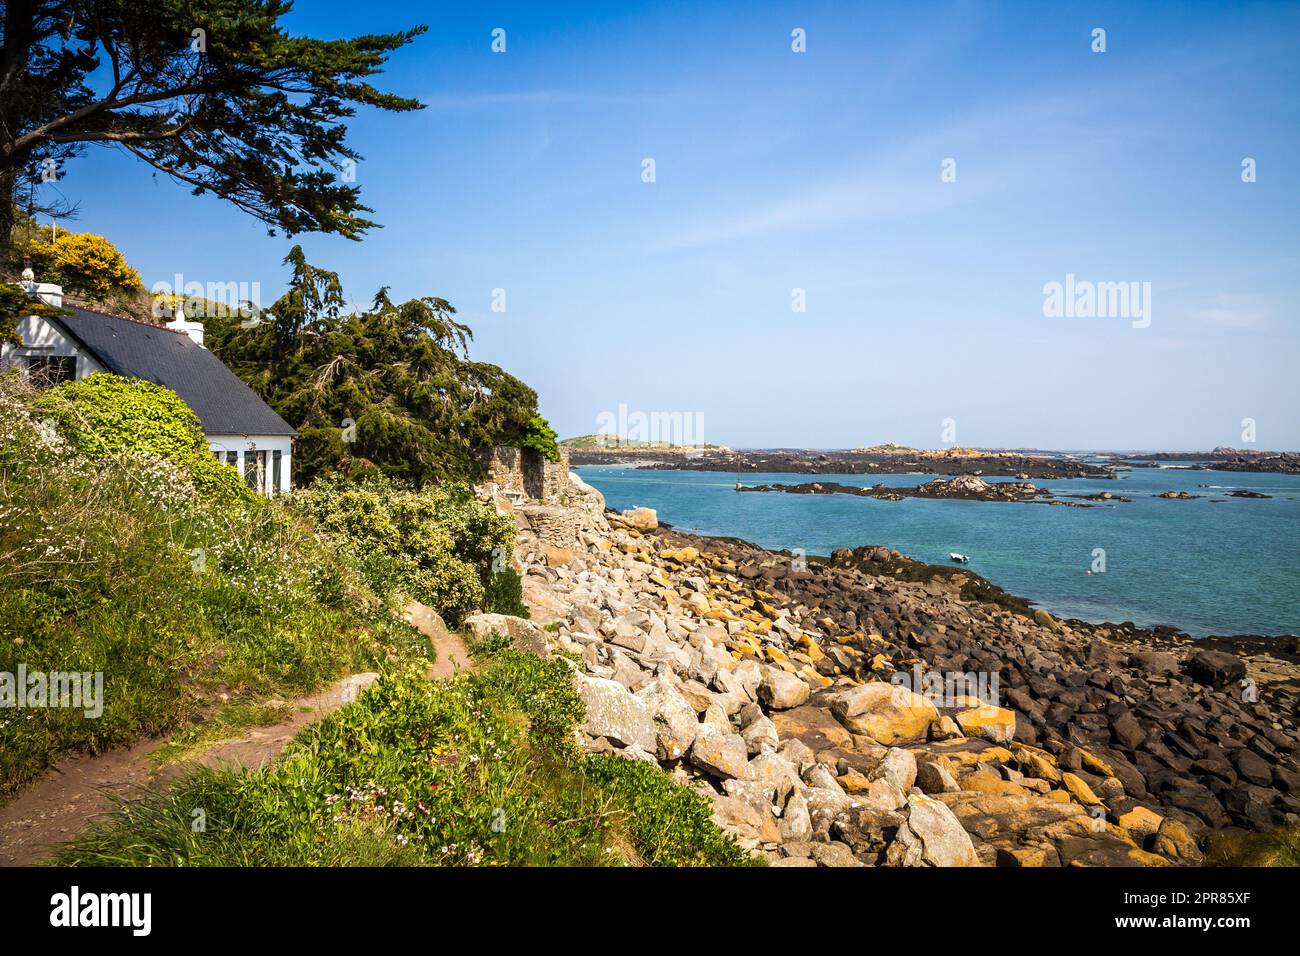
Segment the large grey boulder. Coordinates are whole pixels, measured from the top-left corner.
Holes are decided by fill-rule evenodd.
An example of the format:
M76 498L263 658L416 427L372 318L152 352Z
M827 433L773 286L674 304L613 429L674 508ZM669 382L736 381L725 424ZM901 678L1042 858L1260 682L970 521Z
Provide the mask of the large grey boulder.
M847 796L845 791L829 768L824 764L819 763L810 768L805 778L806 782L810 787L826 789Z
M582 729L592 737L605 737L619 746L625 747L635 745L647 752L654 753L657 749L656 727L650 707L621 684L613 680L590 677L576 673L575 678L578 692L585 704L587 713Z
M767 807L757 808L743 798L719 794L710 794L713 812L712 819L720 827L737 838L742 845L751 848L760 843L775 843L780 841L780 834L777 822Z
M549 650L547 635L543 629L531 621L523 618L494 613L483 613L470 616L464 619L463 626L478 641L486 640L495 633L509 638L516 649L541 656L545 655Z
M608 517L611 523L643 532L653 531L658 527L657 514L654 509L643 507L639 507L626 510L617 515Z
M801 793L795 792L788 799L781 818L780 829L783 840L787 842L800 841L807 841L812 835L813 831L809 808L807 802Z
M1217 688L1234 683L1245 677L1246 669L1244 662L1236 655L1223 651L1203 650L1192 656L1186 664L1187 674L1197 683Z
M810 697L810 689L808 684L796 675L777 668L768 666L764 671L761 684L759 686L759 697L769 708L777 710L787 710L801 705Z
M832 712L850 732L867 736L885 746L924 737L931 722L939 717L937 709L930 701L906 688L882 682L869 682L832 695L829 700Z
M734 670L734 675L740 683L744 695L751 701L757 700L758 689L763 679L763 673L759 664L752 659L745 659L737 664Z
M683 757L694 743L698 725L695 710L673 684L660 677L646 685L636 696L648 707L654 722L657 747L656 753L660 760L673 760Z
M911 789L916 780L918 770L915 756L911 751L892 747L886 754L884 758L869 775L872 780L884 780L905 793Z
M697 729L697 733L690 752L691 763L708 774L721 779L736 778L747 779L749 775L747 746L743 738L728 726L723 727L710 723L701 723Z
M980 866L979 860L969 836L962 827L955 814L943 803L923 795L915 794L908 799L907 825L899 828L896 838L887 851L886 861L892 865L949 867L958 866Z
M644 652L647 642L647 635L627 614L612 620L602 628L610 643L638 653Z
M943 764L937 761L926 761L919 764L917 770L916 785L926 794L931 794L960 791L960 785Z
M801 776L811 768L816 761L814 752L798 738L791 738L781 743L776 751L795 765Z
M811 849L811 856L821 867L862 867L866 865L854 857L852 851L846 844L835 841L823 843L813 843Z
M808 807L815 837L823 840L828 838L833 824L840 815L849 812L855 807L856 801L848 795L838 786L834 789L812 786L803 793Z
M757 784L774 797L773 802L778 805L783 804L790 793L801 785L795 766L787 760L774 753L763 753L749 762L747 779Z
M772 721L767 716L760 716L745 726L741 733L751 756L755 756L763 752L765 748L775 751L779 743L778 731Z

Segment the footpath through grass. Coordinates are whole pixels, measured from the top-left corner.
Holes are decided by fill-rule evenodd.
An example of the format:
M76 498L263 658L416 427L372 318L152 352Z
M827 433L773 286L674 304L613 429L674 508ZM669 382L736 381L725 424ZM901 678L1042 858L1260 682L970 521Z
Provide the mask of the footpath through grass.
M712 823L707 799L675 783L655 765L580 751L573 733L583 705L573 686L571 665L560 658L547 660L506 648L485 648L480 672L431 684L418 666L393 669L357 700L300 734L277 763L257 771L196 771L166 792L123 804L101 824L62 851L54 862L64 865L674 865L746 865L756 861Z

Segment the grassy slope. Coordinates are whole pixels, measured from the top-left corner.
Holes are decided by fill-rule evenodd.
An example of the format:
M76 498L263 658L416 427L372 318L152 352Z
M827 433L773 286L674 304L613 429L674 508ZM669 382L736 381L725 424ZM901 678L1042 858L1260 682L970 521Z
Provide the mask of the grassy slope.
M754 861L711 823L709 802L690 790L674 785L656 765L581 753L573 742L573 728L583 706L573 687L570 664L502 649L485 653L481 673L430 684L418 669L392 670L359 699L302 733L278 763L260 771L195 773L166 794L127 804L90 834L65 849L57 862L66 865L599 865L740 865ZM195 828L196 810L203 814L203 827Z
M0 799L19 789L67 751L96 751L180 727L215 710L221 700L240 702L272 695L296 696L346 672L372 667L392 655L420 656L428 645L414 630L396 620L333 553L275 503L259 500L243 506L216 506L199 498L182 473L162 463L118 458L90 461L75 453L25 412L24 396L10 380L0 392L0 670L103 672L104 709L98 719L69 708L0 709Z

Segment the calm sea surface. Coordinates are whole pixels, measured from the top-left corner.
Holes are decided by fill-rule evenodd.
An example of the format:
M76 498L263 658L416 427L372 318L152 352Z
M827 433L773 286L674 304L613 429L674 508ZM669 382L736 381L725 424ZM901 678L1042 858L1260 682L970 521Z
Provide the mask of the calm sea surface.
M971 570L1056 614L1098 622L1132 621L1140 625L1172 624L1192 634L1300 634L1300 476L1134 468L1118 480L1034 480L1058 493L1108 492L1133 498L1133 502L1076 509L1035 504L910 499L887 501L852 496L737 493L732 473L652 471L606 466L575 469L617 509L646 505L682 531L739 537L770 549L802 549L810 555L826 555L836 548L872 544L889 546L922 561L945 564L951 551L969 554ZM745 484L833 481L848 485L913 486L934 477L913 475L806 475L745 473ZM1198 500L1164 500L1153 496L1174 489L1206 496ZM1269 499L1225 498L1224 492L1242 488L1274 496ZM1105 550L1105 572L1088 575L1097 547Z

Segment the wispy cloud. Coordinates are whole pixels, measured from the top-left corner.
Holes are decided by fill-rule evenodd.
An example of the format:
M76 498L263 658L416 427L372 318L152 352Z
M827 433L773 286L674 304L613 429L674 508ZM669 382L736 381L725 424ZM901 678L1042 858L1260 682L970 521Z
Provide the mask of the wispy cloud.
M1277 311L1276 304L1270 296L1253 294L1222 294L1214 297L1212 304L1190 311L1191 319L1224 329L1257 329L1267 326Z
M1059 176L1066 166L1080 164L1074 127L1086 116L1105 115L1095 90L1088 95L1043 97L989 106L915 134L893 148L864 160L855 168L832 176L825 182L702 219L659 243L664 248L684 248L733 240L753 239L776 233L818 230L852 222L883 221L924 215L991 194L1025 187L1034 177ZM952 184L940 181L940 163L950 157L956 160L957 178ZM1092 136L1101 133L1105 123L1089 128Z

